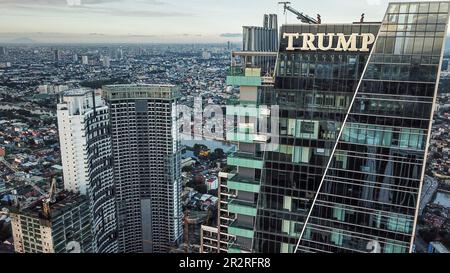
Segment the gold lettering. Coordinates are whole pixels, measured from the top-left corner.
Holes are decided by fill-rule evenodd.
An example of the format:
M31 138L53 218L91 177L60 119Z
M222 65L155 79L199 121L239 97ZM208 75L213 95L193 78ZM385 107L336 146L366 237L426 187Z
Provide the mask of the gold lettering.
M287 45L286 50L292 51L295 50L294 45L293 47L293 42L294 36L297 40L299 37L299 33L283 33L283 38L284 40L287 36L288 38L288 47Z
M320 50L327 51L331 49L333 44L333 38L335 34L334 33L330 33L327 35L329 40L328 43L328 44L325 48L324 43L324 37L326 35L322 33L317 35L318 37L318 47Z

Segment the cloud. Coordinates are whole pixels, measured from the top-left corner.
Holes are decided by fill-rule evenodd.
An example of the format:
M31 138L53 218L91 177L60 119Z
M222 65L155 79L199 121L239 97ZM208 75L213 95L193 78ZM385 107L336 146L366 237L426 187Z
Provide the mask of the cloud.
M16 11L29 12L35 13L39 9L45 8L45 12L38 16L47 17L49 12L54 16L64 16L64 14L88 14L105 15L123 17L176 17L195 16L192 14L183 12L159 10L155 10L154 6L159 6L164 5L167 3L157 0L75 0L0 0L0 5L2 8ZM114 4L115 3L121 3L124 7L119 7L115 5L106 5L109 4Z
M176 12L164 12L160 11L144 10L127 10L111 9L109 10L100 10L95 12L97 13L101 13L101 14L117 16L139 17L183 17L194 16L196 15L190 13Z
M0 0L0 4L4 5L4 4L8 5L23 6L58 6L83 5L89 5L106 4L116 2L126 2L126 0ZM156 0L149 0L147 1L137 1L137 2L150 4L157 3L164 3Z
M128 37L139 38L150 38L159 37L156 35L152 35L136 34L129 34Z
M183 34L182 35L182 36L187 37L202 37L202 34L193 34L185 33Z
M139 34L133 33L112 35L99 33L78 33L46 32L13 33L15 32L3 33L0 32L0 43L26 43L49 44L55 43L62 44L102 43L128 43L132 44L153 43L175 43L179 44L184 43L209 43L224 42L220 40L217 40L217 36L213 35L190 34L186 33L156 35L148 34Z
M220 34L220 37L229 38L237 38L242 37L242 34L240 33L224 33Z

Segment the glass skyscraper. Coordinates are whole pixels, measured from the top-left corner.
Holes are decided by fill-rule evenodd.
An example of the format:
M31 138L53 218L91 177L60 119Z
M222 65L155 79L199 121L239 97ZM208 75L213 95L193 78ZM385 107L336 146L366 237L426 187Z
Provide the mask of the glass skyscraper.
M254 250L258 252L272 252L293 253L304 222L320 183L339 131L360 79L369 56L369 52L336 51L313 51L287 50L287 39L282 39L278 55L274 89L276 102L264 100L263 104L269 105L273 103L279 105L279 144L277 149L265 152L263 176L258 204L258 213L255 228L255 241ZM320 33L342 33L347 36L353 33L368 33L377 34L380 24L358 24L316 25L303 24L299 25L284 25L280 33L310 33L316 35ZM293 46L301 46L302 40L296 40ZM330 41L336 48L337 39ZM358 36L357 43L361 43L362 38Z
M411 251L434 103L448 20L449 2L415 2L411 3L390 3L382 23L324 24L307 24L285 25L281 28L279 49L272 81L258 69L258 64L245 62L244 73L229 76L227 83L241 86L240 104L227 106L227 115L238 115L235 131L227 138L238 143L238 152L229 157L228 164L237 167L225 179L224 192L228 197L223 202L221 214L227 212L226 224L219 224L219 232L225 226L226 236L218 236L229 240L228 252L369 252L398 253ZM250 104L257 108L262 105L279 105L278 145L274 145L273 134L263 138L258 131L262 109L252 110Z
M297 252L369 252L402 253L411 251L421 186L423 178L432 118L443 51L443 44L447 28L449 9L449 2L422 2L418 3L390 3L366 68L358 85L337 141L331 151L331 157L315 196L299 240Z

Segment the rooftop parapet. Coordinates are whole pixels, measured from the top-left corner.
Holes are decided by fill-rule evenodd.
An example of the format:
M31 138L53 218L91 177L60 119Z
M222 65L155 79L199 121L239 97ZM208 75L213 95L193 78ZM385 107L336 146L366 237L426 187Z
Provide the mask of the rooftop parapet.
M113 100L134 99L147 99L149 98L170 100L179 98L180 96L179 88L174 85L143 84L127 84L125 85L107 85L103 87L103 97L109 101Z

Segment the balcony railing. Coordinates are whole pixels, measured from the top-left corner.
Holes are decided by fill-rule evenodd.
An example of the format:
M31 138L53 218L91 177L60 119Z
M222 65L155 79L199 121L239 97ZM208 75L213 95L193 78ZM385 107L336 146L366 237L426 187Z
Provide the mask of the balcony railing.
M259 193L260 189L260 181L253 180L248 178L244 178L238 175L236 175L228 180L228 188L233 190L244 191L248 192Z
M257 209L255 204L251 202L233 199L228 203L228 211L232 213L250 216L256 217Z
M226 105L231 105L233 106L238 105L240 104L240 100L237 98L230 98L232 99L227 99L226 101Z
M228 165L235 166L258 169L262 169L264 164L262 158L262 154L248 153L240 152L236 152L228 156L227 161Z
M259 76L227 76L226 83L227 85L238 86L261 86L262 84L262 78Z
M227 74L227 76L245 76L245 71L242 67L238 66L232 66L228 69Z
M269 139L267 135L254 133L252 132L251 128L242 128L242 125L241 128L232 128L227 132L226 137L228 141L236 142L253 143L266 143Z
M248 249L243 247L238 244L237 244L235 239L232 239L227 243L228 253L249 253L252 252Z
M254 234L253 227L253 226L247 223L243 223L237 220L236 219L228 228L228 233L232 235L248 238L253 239Z

